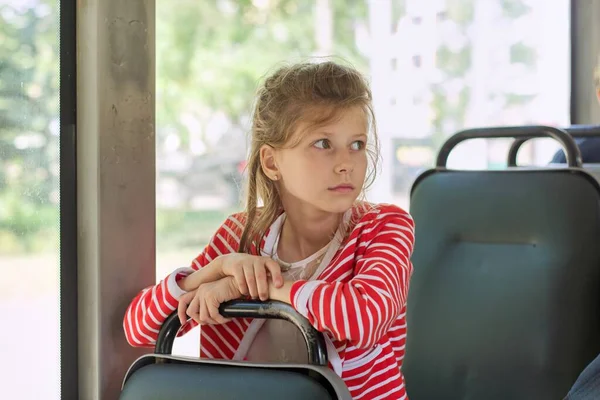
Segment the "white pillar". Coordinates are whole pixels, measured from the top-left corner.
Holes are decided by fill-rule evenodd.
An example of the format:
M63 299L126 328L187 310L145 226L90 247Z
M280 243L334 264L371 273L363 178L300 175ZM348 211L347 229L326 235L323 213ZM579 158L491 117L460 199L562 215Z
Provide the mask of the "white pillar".
M377 120L381 151L381 162L378 177L367 194L367 200L374 202L392 202L393 152L392 137L393 133L390 116L390 99L388 87L391 81L391 64L389 46L391 35L391 15L392 7L391 0L368 0L369 14L370 48L369 54L370 64L371 85L374 101L374 109Z

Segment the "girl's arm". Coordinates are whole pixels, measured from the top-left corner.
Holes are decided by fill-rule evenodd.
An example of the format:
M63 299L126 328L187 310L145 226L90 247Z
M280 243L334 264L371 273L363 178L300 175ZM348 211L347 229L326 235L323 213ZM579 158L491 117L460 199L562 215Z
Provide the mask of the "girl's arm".
M380 220L373 220L373 229L361 236L360 241L368 243L363 257L356 261L354 278L347 282L303 281L287 282L278 290L271 284L270 295L272 299L287 302L308 319L320 332L329 332L334 339L341 341L348 341L357 348L369 348L378 342L400 315L406 303L412 267L410 260L414 243L414 222L406 212L394 207L395 212L389 213Z
M233 232L237 231L240 224L239 219L235 215L230 217L217 231L201 254L193 261L190 267L177 269L166 277L159 284L143 289L132 301L126 311L123 323L126 338L129 344L136 347L151 347L155 345L160 328L168 316L177 309L179 298L189 291L197 289L201 284L215 280L215 272L218 272L218 257L229 252L229 249L235 248L237 238ZM191 330L198 323L190 321L181 327L178 337Z
M292 290L292 286L296 283L292 281L284 281L282 288L277 288L272 281L269 281L269 299L278 301L286 303L292 305L290 295Z

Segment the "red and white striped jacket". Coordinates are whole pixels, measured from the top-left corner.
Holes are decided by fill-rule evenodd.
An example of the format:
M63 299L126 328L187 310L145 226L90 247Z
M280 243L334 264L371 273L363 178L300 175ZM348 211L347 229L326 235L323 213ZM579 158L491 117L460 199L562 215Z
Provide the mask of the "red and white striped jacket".
M407 212L393 205L373 205L359 204L351 210L353 216L348 235L329 264L314 281L296 281L292 287L290 298L293 307L307 318L316 329L326 334L335 348L333 361L329 350L330 365L346 383L354 399L407 399L404 378L401 371L407 331L406 320L406 301L412 268L410 259L414 243L414 222ZM162 322L177 308L179 295L183 294L176 281L206 265L217 256L237 251L245 220L245 213L231 215L218 230L202 253L194 260L191 267L176 270L155 286L144 289L135 297L125 313L124 327L126 337L131 346L154 346ZM200 358L232 359L252 319L234 319L224 325L207 325L201 327ZM178 335L183 335L196 325L191 321L184 325ZM251 252L258 255L257 249L253 248Z

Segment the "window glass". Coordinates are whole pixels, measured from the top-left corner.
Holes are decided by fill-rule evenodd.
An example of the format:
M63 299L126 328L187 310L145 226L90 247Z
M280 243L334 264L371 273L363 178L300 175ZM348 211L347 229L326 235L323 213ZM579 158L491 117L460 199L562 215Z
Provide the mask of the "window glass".
M28 399L60 399L59 226L59 2L50 0L0 0L0 274L0 312L3 322L0 330L3 364L0 375L1 398Z

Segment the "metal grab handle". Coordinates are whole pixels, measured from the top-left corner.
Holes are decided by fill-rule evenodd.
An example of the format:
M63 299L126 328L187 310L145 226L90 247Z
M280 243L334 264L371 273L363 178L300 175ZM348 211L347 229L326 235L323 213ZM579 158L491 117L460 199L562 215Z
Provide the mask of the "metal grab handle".
M600 137L600 126L592 125L575 125L568 128L562 129L567 132L571 137L575 138L596 137ZM514 141L509 149L507 164L510 167L517 167L517 156L519 151L523 144L533 138L519 138Z
M301 315L291 306L285 303L277 301L268 301L264 302L251 300L234 300L221 304L219 311L222 316L228 318L245 318L278 319L286 320L292 323L300 330L306 343L308 354L308 363L314 365L327 366L328 361L325 340L322 334L315 329L306 318ZM155 347L155 354L171 354L174 341L181 326L176 310L167 318L160 329Z
M458 132L449 138L442 146L438 154L436 164L436 168L446 168L447 160L450 153L458 144L466 140L475 139L506 138L515 138L518 140L545 137L550 137L560 142L566 153L567 164L571 167L581 167L582 164L581 153L573 138L565 131L557 128L546 126L516 126L514 127L499 127L470 129Z

